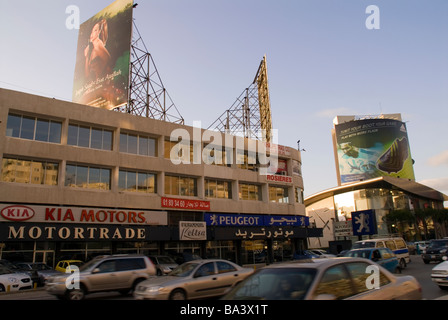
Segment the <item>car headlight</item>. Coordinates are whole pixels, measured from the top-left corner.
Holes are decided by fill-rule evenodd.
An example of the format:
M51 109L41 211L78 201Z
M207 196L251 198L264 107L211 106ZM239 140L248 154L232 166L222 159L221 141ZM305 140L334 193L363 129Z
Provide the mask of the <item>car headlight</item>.
M12 283L17 283L18 281L18 279L14 277L9 277L8 280Z
M151 286L147 288L146 291L149 292L154 293L159 291L163 288L160 286Z
M443 254L447 252L447 249L444 249L440 250L440 253Z

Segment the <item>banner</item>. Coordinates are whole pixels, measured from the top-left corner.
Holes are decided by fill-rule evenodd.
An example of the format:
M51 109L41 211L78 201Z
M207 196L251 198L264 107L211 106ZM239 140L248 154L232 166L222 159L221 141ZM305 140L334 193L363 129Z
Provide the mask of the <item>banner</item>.
M389 176L415 180L407 132L405 123L397 120L387 119L367 119L351 121L335 125L336 145L338 168L340 176L341 184L365 180L381 176Z
M130 49L132 33L132 18L133 0L117 0L94 16L80 25L73 88L73 102L79 103L101 108L112 109L128 102L128 95L130 64Z

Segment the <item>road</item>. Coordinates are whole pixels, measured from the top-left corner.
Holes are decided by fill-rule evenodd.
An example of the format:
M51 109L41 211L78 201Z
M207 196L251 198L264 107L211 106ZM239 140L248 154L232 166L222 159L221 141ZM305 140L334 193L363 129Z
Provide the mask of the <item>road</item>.
M420 256L416 255L411 255L411 262L402 272L403 275L412 275L418 280L422 288L423 299L428 300L432 300L446 296L448 301L448 291L440 289L437 285L433 283L430 277L431 271L436 264L437 263L424 264ZM4 293L0 294L0 300L57 300L57 298L47 293L41 288L38 289L16 293ZM133 299L132 295L124 295L114 292L108 293L98 293L86 296L86 300L131 300Z

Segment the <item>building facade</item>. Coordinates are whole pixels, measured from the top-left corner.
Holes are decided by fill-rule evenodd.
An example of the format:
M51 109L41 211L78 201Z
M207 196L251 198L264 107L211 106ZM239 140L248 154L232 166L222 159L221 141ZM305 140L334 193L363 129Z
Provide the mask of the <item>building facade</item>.
M386 221L385 216L396 209L414 213L420 210L429 209L440 210L444 208L444 201L448 201L448 196L431 188L411 180L385 176L352 183L322 191L310 196L305 199L306 211L312 225L323 228L323 237L311 240L310 247L326 247L338 252L346 248L340 245L346 240L349 250L352 242L359 240L360 235L354 235L352 221L354 212L362 212L368 210L374 214L374 226L371 226L371 234L360 236L365 239L372 237L386 237L392 234L399 234L409 241L447 236L446 226L436 224L429 221L430 225L426 226L421 222L417 224L407 224L401 228ZM430 236L425 229L430 228Z
M164 254L180 255L187 253L207 257L221 257L242 264L288 259L294 250L307 247L307 238L322 236L322 229L310 227L305 212L300 152L292 148L280 146L265 151L256 141L171 123L8 90L0 89L0 154L2 165L0 184L0 257L11 260L44 261L52 265L57 259L75 257L86 260L98 254L121 253ZM278 165L273 171L263 165L266 158L278 159ZM262 168L268 172L261 175Z

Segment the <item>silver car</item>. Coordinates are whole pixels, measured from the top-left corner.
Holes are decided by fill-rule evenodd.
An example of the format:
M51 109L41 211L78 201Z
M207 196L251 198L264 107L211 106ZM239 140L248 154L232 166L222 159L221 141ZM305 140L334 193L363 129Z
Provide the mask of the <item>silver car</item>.
M178 265L172 258L168 256L156 255L154 256L149 256L150 259L154 264L157 270L157 275L159 276L167 274L174 270Z
M47 292L61 298L72 300L83 300L86 294L97 292L112 291L118 291L123 294L133 291L140 282L156 274L155 267L148 257L140 255L112 255L108 256L100 256L82 265L79 269L79 274L62 274L49 278L45 286Z
M224 295L226 291L236 284L242 281L255 271L251 268L244 268L230 261L218 259L204 259L186 262L175 269L166 276L158 277L153 277L140 283L136 288L133 294L136 299L178 300L195 299L220 296Z
M415 278L411 276L396 276L372 261L361 258L347 258L343 257L328 259L324 258L309 260L305 262L297 262L274 264L260 269L225 295L223 300L255 300L259 299L272 300L336 300L343 299L366 300L421 300L421 287Z

